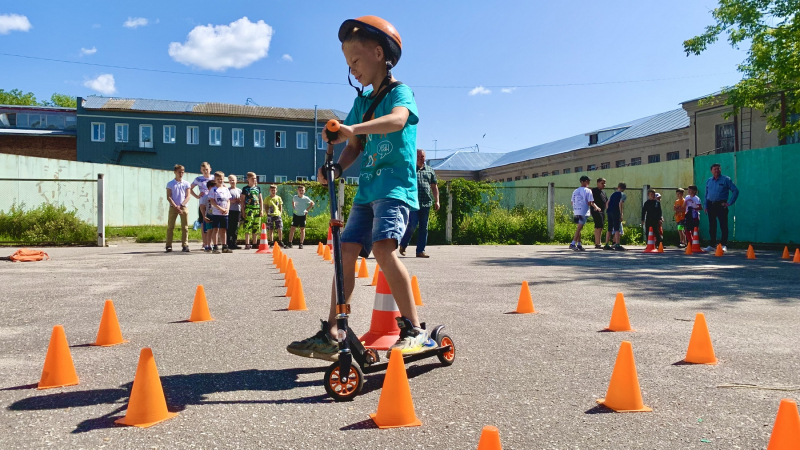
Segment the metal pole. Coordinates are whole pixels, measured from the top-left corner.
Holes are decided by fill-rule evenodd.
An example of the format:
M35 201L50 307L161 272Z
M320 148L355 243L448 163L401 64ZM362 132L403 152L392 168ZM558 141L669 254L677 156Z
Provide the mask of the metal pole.
M314 154L314 165L311 179L316 181L317 165L317 156L318 146L321 145L321 142L317 142L318 125L317 106L315 104L314 111L314 138L315 142L313 154Z
M448 244L452 244L452 229L453 225L452 210L453 197L451 187L451 182L447 180L446 184L446 188L448 195L447 213L446 224L446 241Z
M104 174L101 173L97 175L97 225L97 245L101 247L105 247L105 235L104 230L105 226L104 195Z
M553 182L548 183L547 200L547 223L549 240L551 241L554 240L555 228L555 187Z

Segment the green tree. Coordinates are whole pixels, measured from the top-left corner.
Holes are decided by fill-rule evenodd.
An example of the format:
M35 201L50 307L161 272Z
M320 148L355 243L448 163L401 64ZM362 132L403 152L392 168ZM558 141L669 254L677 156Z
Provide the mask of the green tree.
M53 93L49 101L43 101L41 106L53 106L66 107L77 108L77 98L65 94Z
M800 131L800 121L791 122L787 115L800 112L800 13L800 0L719 0L719 6L711 12L716 24L706 27L705 32L684 42L684 49L687 55L698 55L725 33L732 48L738 48L743 44L750 43L750 48L744 61L736 67L743 75L743 79L734 86L723 89L726 104L735 108L748 107L759 109L767 113L767 130L778 130L781 139Z
M0 89L0 104L9 105L22 105L31 106L38 105L35 95L31 92L25 93L18 89L14 89L7 91Z

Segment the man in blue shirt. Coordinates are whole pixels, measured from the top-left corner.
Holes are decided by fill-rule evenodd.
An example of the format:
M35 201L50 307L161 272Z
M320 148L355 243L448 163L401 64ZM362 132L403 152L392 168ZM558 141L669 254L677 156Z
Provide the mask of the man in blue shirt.
M711 241L711 245L704 250L709 251L715 251L717 244L717 221L719 221L721 236L720 242L722 245L723 252L727 252L728 224L728 207L734 204L739 194L738 189L732 181L730 177L721 175L721 165L716 163L711 166L712 177L706 181L705 202L705 211L708 215L709 223L709 230Z

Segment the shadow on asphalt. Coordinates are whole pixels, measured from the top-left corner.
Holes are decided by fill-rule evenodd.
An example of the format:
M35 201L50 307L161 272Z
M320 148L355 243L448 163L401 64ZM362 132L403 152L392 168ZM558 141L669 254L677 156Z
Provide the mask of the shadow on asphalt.
M327 403L334 402L322 390L323 374L327 366L306 368L295 368L279 370L259 370L253 369L223 373L199 373L195 374L162 376L161 380L169 411L178 412L185 410L188 405L241 404L294 404ZM74 434L116 426L114 421L124 416L132 382L115 389L104 389L64 392L26 398L10 404L7 409L13 411L53 410L109 404L119 404L120 406L107 414L80 422L72 432ZM303 387L318 387L322 394L300 398L268 400L207 400L208 395L224 392L247 391L286 391ZM366 375L362 395L380 389L383 383L384 373ZM431 364L410 366L407 370L408 379L419 376L441 366L438 362ZM299 375L318 373L320 378L309 381L298 381ZM1 390L35 389L37 384L5 388Z
M615 411L609 408L604 405L599 404L594 407L586 411L585 410L585 414L600 414L615 413Z

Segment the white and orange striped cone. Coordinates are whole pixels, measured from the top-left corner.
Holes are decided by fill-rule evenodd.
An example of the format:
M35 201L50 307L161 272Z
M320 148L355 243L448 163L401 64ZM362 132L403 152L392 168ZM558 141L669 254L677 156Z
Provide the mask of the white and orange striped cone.
M644 251L644 253L658 253L658 251L655 247L654 232L652 227L649 228L649 229L647 241L647 245Z
M378 275L378 280L370 327L369 331L364 335L360 337L360 341L367 347L379 350L387 350L398 341L400 330L395 319L401 316L395 300L387 281L381 270Z
M332 230L330 226L329 227L327 240L327 244L326 244L331 251L332 253L333 249L333 245Z
M692 253L707 253L701 247L699 242L699 238L698 229L696 226L693 231L692 238Z
M266 224L262 223L260 242L257 254L271 254L272 252L268 244L267 235Z

